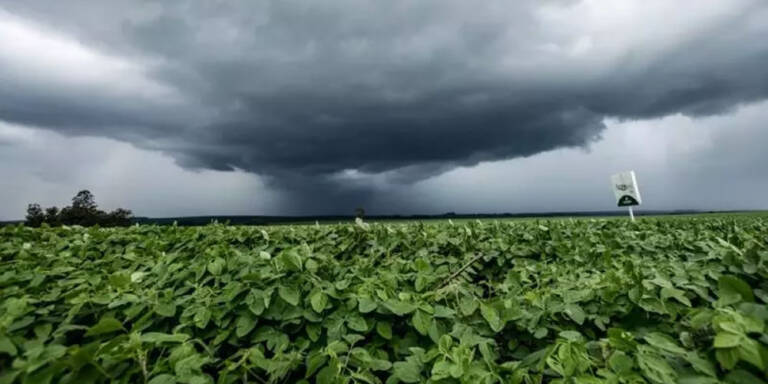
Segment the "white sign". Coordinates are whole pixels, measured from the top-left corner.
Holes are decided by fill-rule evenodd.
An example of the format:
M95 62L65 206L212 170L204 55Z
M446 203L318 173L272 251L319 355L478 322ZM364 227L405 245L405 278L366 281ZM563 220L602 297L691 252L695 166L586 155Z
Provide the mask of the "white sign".
M615 174L611 176L612 185L618 206L633 206L641 204L641 199L634 171L628 171Z

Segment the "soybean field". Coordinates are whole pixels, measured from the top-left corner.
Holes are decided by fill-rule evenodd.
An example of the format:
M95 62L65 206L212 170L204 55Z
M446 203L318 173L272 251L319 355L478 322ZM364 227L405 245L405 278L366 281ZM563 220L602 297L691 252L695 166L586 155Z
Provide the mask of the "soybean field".
M766 383L768 376L768 216L741 215L668 219L643 218L635 222L617 219L440 222L435 224L397 223L253 227L218 225L191 227L142 225L125 228L27 228L21 225L0 227L0 383L392 383Z

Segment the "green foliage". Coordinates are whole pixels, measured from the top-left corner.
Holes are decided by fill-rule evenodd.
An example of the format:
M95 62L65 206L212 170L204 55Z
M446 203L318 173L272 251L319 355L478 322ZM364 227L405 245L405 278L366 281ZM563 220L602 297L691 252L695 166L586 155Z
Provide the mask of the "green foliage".
M607 383L765 383L768 366L768 220L756 217L642 220L638 222L603 220L423 224L254 227L158 227L102 228L64 227L36 229L22 226L0 227L0 383L259 383ZM90 208L88 196L82 196L77 207Z

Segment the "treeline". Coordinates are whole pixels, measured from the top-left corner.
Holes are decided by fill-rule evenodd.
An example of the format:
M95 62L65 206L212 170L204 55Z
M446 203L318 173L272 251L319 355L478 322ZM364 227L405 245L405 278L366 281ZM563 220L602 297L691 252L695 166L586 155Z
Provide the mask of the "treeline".
M82 190L76 194L72 199L72 205L60 209L55 206L43 209L38 203L28 204L25 226L38 227L44 223L50 226L72 225L89 226L98 225L104 227L130 226L134 220L130 210L119 208L110 212L106 212L98 209L94 196L89 190Z

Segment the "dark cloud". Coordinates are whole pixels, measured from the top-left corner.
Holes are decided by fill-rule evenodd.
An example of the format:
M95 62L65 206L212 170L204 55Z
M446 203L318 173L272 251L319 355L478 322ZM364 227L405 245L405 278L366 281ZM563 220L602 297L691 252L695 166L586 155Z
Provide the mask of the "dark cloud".
M221 170L241 169L263 175L281 189L300 195L294 200L316 206L351 200L368 201L371 192L362 185L350 186L337 176L348 169L367 174L389 173L391 182L411 182L477 162L528 156L555 148L585 146L601 135L604 118L645 119L680 113L695 117L722 113L740 105L768 97L768 2L735 0L722 7L683 1L670 12L641 13L627 25L600 30L555 16L588 17L580 1L467 2L463 1L356 1L112 2L23 0L1 5L12 15L68 35L99 52L143 65L142 80L165 91L143 94L140 88L114 93L108 83L82 88L75 82L54 90L8 69L3 63L14 58L0 57L0 74L12 81L0 90L0 119L74 134L112 137L169 154L185 167Z

